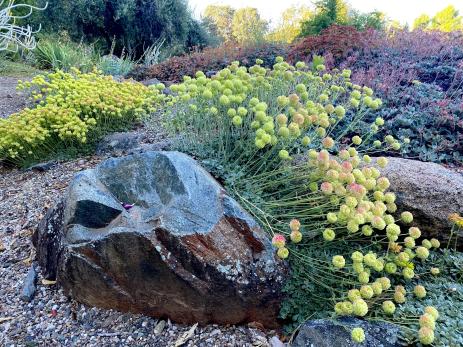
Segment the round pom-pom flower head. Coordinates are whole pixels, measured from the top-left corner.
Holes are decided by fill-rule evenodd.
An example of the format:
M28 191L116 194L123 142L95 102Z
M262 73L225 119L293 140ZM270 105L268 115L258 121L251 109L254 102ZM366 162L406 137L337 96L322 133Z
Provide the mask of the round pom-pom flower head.
M362 299L358 299L353 302L353 313L354 315L363 317L364 316L368 313L368 306L366 302Z
M422 327L419 331L419 341L424 345L429 345L433 343L435 337L434 335L434 331L431 329L427 327Z
M297 243L301 242L302 238L302 233L298 230L293 230L290 235L290 238L293 243Z
M334 240L336 235L333 229L328 228L323 231L323 238L327 241L332 241Z
M426 295L426 290L424 286L420 285L416 285L414 288L414 292L415 296L421 299L425 297Z
M289 255L289 251L286 247L282 247L278 249L277 253L278 257L282 259L286 259Z
M439 313L437 309L435 307L431 306L427 306L426 308L425 306L425 313L427 313L431 315L436 321L439 317Z
M395 304L391 301L389 300L387 300L383 302L382 307L383 310L386 314L391 315L395 313L396 308Z
M280 234L275 234L272 239L272 243L275 247L280 248L284 247L286 243L286 240L284 235Z
M419 323L420 327L425 327L429 328L433 330L435 329L435 319L432 315L428 313L425 313L419 317Z
M351 336L353 341L357 343L362 343L365 339L365 334L363 329L359 327L355 327L351 332Z
M300 229L301 225L301 223L296 219L292 219L289 224L290 228L292 231L296 231Z
M344 257L340 255L335 255L337 256L333 256L332 260L332 264L337 268L340 269L344 267L345 265L345 261Z
M401 213L401 217L402 221L408 224L412 222L413 220L413 216L410 212L406 211Z

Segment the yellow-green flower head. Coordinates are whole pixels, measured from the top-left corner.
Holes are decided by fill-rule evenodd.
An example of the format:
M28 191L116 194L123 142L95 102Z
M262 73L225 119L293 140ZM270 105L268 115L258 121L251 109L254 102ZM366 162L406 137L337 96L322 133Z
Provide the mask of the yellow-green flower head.
M373 229L368 225L363 225L361 230L362 230L363 235L367 236L371 236L373 233Z
M290 235L290 238L293 243L297 243L301 242L302 238L302 233L298 230L293 230Z
M401 146L399 142L395 142L391 145L392 149L393 149L397 151L401 148Z
M311 141L310 137L306 136L304 136L302 140L302 142L301 140L303 146L307 146L310 145Z
M347 224L347 228L350 233L356 233L359 229L359 224L354 219L350 219Z
M278 131L278 135L284 138L288 138L290 135L290 130L288 128L283 126L284 127L280 127Z
M283 248L279 248L277 252L277 256L282 259L286 259L289 255L289 250L285 247L281 247Z
M423 260L427 259L429 256L429 251L426 247L420 246L416 248L415 252L417 257Z
M433 238L429 241L431 242L431 246L434 248L438 248L440 247L440 243L439 240L435 239L437 238Z
M369 253L365 255L364 254L363 260L365 264L371 267L373 267L377 260L377 258L375 254L373 253Z
M380 282L376 282L375 280L375 282L371 284L371 287L373 291L374 295L379 295L381 294L383 290L382 286Z
M300 83L301 84L297 84L295 88L296 92L299 94L306 92L307 90L306 86L304 84Z
M335 214L337 213L329 212L327 215L327 221L330 223L336 223L338 219L337 215Z
M389 180L385 177L381 177L377 179L377 186L379 189L384 191L385 190L389 188L390 184Z
M383 271L385 265L383 260L381 259L379 259L374 263L373 268L375 271L379 272Z
M333 105L331 104L329 104L325 106L324 109L326 112L326 113L330 114L334 112L335 109Z
M230 100L229 99L226 95L222 95L221 97L220 95L219 101L221 105L225 105L225 106L230 104Z
M373 198L377 201L383 201L385 200L385 196L383 192L381 191L375 191L373 194Z
M326 241L330 241L334 240L336 235L333 229L328 228L323 231L323 237Z
M379 157L381 158L378 158L377 162L379 167L384 168L387 166L388 162L387 158L383 157Z
M396 235L400 235L401 230L399 225L395 224L388 224L386 230L392 234Z
M281 63L284 62L284 58L280 56L278 56L275 58L275 62L277 63Z
M407 293L405 287L401 285L397 285L395 288L395 292L398 292L403 294L404 295L408 294Z
M431 315L437 322L437 320L439 317L439 313L437 309L433 306L428 306L426 307L425 308L425 313L427 313Z
M382 144L382 142L378 140L375 140L373 143L374 147L377 148L381 148Z
M292 219L289 224L290 229L293 231L299 230L301 226L301 224L299 220L297 219Z
M259 99L258 99L254 97L250 99L249 104L251 107L255 107L258 103L259 105Z
M350 101L351 106L354 108L358 108L360 104L360 101L359 100L355 98L351 98Z
M255 130L259 129L261 124L260 123L259 121L255 120L256 121L252 121L251 124L251 128ZM289 135L289 131L288 129L288 133Z
M384 197L384 201L387 203L394 203L396 199L396 198L395 194L391 192L386 192L388 193L385 193Z
M400 252L397 256L397 258L398 262L403 263L405 263L409 261L410 259L410 257L408 253L404 252Z
M396 309L396 308L395 304L391 301L389 300L387 300L382 303L382 308L384 312L388 315L393 315Z
M366 302L362 299L358 299L353 302L353 313L354 315L363 317L364 316L368 313L368 306Z
M424 345L428 345L432 344L435 338L433 330L427 327L421 327L418 333L420 343Z
M421 234L421 232L419 228L415 227L411 227L410 229L409 227L409 234L412 238L416 240L416 239L420 238Z
M346 111L344 107L339 105L335 107L334 112L337 116L339 118L343 118L345 115Z
M266 133L272 134L272 133L274 129L274 123L271 121L264 123L264 125L262 127L263 131L264 129Z
M435 329L435 319L432 315L428 313L424 313L424 314L420 316L419 321L420 327L425 327L429 328L433 330Z
M295 66L296 66L296 68L300 70L305 68L306 66L306 64L304 62L300 61L298 61Z
M242 123L242 118L239 116L234 116L232 120L232 123L236 126L240 126Z
M358 299L361 299L361 295L359 290L357 289L352 289L348 291L348 297L351 302L353 302Z
M357 328L352 329L351 333L351 337L353 341L357 343L361 343L365 341L365 334L363 329L359 327L355 327Z
M383 290L388 290L391 286L391 282L389 278L385 277L382 277L375 280L381 284Z
M248 111L246 108L240 106L239 108L238 106L238 112L237 110L239 116L243 117L247 115Z
M383 218L379 217L380 216L376 216L372 219L371 224L375 229L382 230L384 230L386 226L386 223Z
M286 115L282 114L278 114L280 115L277 115L276 119L277 123L281 126L287 124L288 119Z
M397 269L397 265L395 263L389 262L387 263L386 263L385 267L385 271L390 274L392 274L396 273Z
M365 271L363 271L359 273L358 277L358 281L361 283L365 284L369 283L369 273ZM356 264L360 264L362 263L358 263Z
M399 304L404 303L406 300L405 295L403 293L396 291L394 294L394 301Z
M428 249L431 249L432 247L432 245L430 241L426 239L425 238L422 242L422 246L423 246Z
M430 270L431 274L435 276L439 275L440 273L440 269L436 267L432 267Z
M413 238L409 236L404 239L404 245L408 248L414 248L415 246L415 239L413 239Z
M262 65L264 63L263 60L258 58L257 60L256 58L256 65Z
M298 95L296 94L291 94L288 96L290 105L292 105L294 107L298 105L299 104L299 100L300 100Z
M288 97L284 96L278 96L277 98L277 102L280 107L286 107L289 103L290 102Z
M389 214L385 214L387 215L384 215L383 219L384 219L387 225L390 225L395 223L395 220L393 216Z
M363 260L363 255L360 251L356 251L352 253L351 258L354 262L362 262Z
M420 285L416 285L414 288L414 293L416 297L420 298L420 299L425 297L426 295L426 290L424 286Z
M359 145L363 142L362 141L361 137L360 137L356 135L357 136L352 137L352 141L355 145Z
M332 264L337 268L340 269L344 268L345 264L345 260L343 256L339 255L335 255L337 256L333 256L332 260Z
M352 267L355 273L359 274L365 271L363 264L363 262L358 262L354 261ZM367 281L366 283L368 283Z
M414 271L410 268L406 267L402 269L402 274L405 279L410 280L415 276Z

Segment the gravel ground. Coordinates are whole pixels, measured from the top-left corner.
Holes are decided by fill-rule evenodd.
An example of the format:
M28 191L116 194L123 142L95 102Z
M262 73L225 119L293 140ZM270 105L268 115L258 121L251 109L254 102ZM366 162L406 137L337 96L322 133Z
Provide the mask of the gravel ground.
M20 110L26 106L26 96L22 93L16 91L16 87L18 79L13 77L0 77L0 118L4 118Z
M35 251L29 238L40 219L62 194L75 173L94 166L104 158L98 157L89 157L68 162L55 164L50 170L44 172L12 170L0 167L0 304L0 346L161 346L175 346L176 341L193 327L164 322L139 315L127 314L88 307L69 300L56 285L43 284L39 273L35 297L29 304L21 300L21 292L24 280L35 256ZM183 346L269 346L269 339L276 334L271 331L262 331L255 326L237 327L220 327L212 325L204 327L197 327L191 337ZM165 327L160 333L158 329L165 323Z

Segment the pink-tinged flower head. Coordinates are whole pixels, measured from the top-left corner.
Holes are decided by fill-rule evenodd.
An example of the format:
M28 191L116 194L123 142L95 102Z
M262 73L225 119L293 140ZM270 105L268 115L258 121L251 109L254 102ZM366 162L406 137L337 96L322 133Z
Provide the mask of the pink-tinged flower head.
M319 152L318 156L318 160L321 162L329 162L330 156L329 157L329 152L325 150L323 150Z
M280 248L284 247L286 243L286 240L284 235L280 234L275 234L272 239L272 243L275 247Z
M331 194L333 191L333 187L331 183L327 182L323 182L320 188L323 193L327 194Z
M300 220L294 219L292 219L289 224L290 228L292 231L297 230L299 230L301 225L299 221Z
M339 152L339 157L344 160L346 160L350 158L350 156L349 152L345 149L344 149Z
M353 169L353 167L351 163L347 161L344 161L342 164L342 169L346 172L351 172Z
M365 187L364 187L361 185L356 183L352 183L348 185L348 190L355 196L361 196L365 195L366 191Z

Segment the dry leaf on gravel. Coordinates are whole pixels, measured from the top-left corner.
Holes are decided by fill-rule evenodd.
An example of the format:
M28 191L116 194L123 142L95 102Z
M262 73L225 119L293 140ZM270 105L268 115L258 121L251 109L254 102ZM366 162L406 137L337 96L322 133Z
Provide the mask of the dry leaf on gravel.
M46 280L47 279L42 279L42 281L41 281L43 285L52 285L56 284L56 281Z
M197 323L194 325L186 332L175 342L174 347L179 347L183 345L190 339L194 336L195 331L198 325L198 323Z

